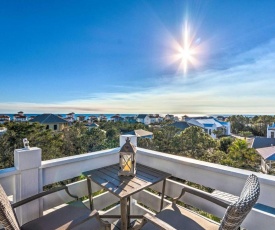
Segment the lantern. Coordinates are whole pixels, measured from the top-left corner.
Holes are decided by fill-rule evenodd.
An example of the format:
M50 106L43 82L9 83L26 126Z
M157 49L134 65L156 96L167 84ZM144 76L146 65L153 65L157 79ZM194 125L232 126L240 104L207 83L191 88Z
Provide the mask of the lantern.
M131 144L130 139L131 138L127 137L126 142L122 147L120 150L119 154L119 158L120 170L118 173L119 176L135 176L136 172L136 150L135 146Z

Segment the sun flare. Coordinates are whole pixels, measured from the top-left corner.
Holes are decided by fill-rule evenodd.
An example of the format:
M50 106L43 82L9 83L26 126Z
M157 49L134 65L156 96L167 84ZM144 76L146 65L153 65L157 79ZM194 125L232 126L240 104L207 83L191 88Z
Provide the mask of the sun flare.
M182 31L183 38L180 42L176 41L176 38L173 42L173 48L174 53L170 56L170 61L173 63L179 63L178 70L176 71L186 74L191 67L195 67L199 64L197 59L196 58L196 57L199 52L200 48L199 49L200 38L195 38L195 34L191 34L191 31L189 26L188 25L187 21L186 21L183 28L183 33Z

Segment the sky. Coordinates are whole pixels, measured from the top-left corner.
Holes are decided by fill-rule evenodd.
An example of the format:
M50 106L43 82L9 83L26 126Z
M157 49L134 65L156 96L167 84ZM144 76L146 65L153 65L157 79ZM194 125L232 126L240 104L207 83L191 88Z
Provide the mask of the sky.
M14 113L21 110L27 113L115 113L128 114L147 113L202 114L275 114L275 91L272 86L275 79L275 1L228 0L224 1L216 0L105 0L59 1L1 0L0 5L0 113Z

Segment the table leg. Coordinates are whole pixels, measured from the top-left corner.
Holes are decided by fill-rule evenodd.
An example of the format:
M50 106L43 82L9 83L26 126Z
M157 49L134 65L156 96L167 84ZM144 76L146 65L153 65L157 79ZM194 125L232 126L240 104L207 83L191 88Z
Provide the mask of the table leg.
M166 178L163 182L162 194L161 199L161 201L160 212L163 208L164 196L165 192L166 180Z
M89 177L87 177L87 184L88 190L89 200L90 206L90 210L94 210L93 199L92 192L91 181Z
M130 225L130 197L128 197L127 200L127 223L129 227Z
M128 220L126 219L128 219L127 214L127 198L121 198L120 202L121 210L121 230L127 230L127 224Z

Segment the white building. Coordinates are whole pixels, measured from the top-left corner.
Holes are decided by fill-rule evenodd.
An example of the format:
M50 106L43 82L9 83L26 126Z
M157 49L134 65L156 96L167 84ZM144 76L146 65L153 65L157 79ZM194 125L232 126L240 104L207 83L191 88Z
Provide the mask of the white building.
M68 113L66 116L65 120L71 123L75 121L75 114L73 111L72 113Z
M275 126L274 122L271 126L267 126L267 138L275 138Z
M151 119L150 119L149 115L145 114L139 114L136 119L136 121L142 123L146 125L149 125L151 123Z
M219 131L219 129L222 133L222 135L231 135L230 122L223 122L213 118L185 118L185 121L190 124L198 126L204 129L206 133L208 133L211 137L216 138L216 134L213 133L215 129L216 130Z
M10 121L10 117L6 115L0 115L0 124L2 124L6 122L9 122Z
M28 120L27 116L25 116L23 111L19 111L21 112L18 112L18 114L13 115L13 120L16 122L24 122L28 121Z

